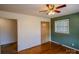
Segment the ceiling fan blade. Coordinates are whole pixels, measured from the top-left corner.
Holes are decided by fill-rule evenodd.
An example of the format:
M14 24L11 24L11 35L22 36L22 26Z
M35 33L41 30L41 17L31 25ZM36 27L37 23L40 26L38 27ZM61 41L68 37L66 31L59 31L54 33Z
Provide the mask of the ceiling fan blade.
M54 9L55 5L53 4L46 4L46 5L50 11L51 10Z
M51 6L51 4L46 4L46 5L49 9Z
M56 7L56 9L60 9L61 8L66 7L66 4L63 4L63 5Z
M47 12L49 10L41 10L43 11L39 11L42 12Z
M47 7L49 7L49 4L46 4Z
M54 12L59 13L62 11L56 10L54 10Z

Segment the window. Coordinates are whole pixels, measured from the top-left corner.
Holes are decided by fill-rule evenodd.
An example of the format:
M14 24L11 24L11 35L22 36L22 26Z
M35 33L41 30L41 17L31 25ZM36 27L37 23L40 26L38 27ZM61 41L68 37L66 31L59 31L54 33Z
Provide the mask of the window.
M64 19L66 20L59 20L55 21L55 32L58 33L64 33L69 34L69 19Z

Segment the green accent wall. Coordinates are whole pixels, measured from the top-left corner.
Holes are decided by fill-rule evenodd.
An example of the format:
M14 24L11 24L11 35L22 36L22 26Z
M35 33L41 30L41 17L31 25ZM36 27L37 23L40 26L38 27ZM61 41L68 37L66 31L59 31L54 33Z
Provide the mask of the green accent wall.
M72 14L59 17L53 18L51 20L51 40L59 43L62 44L69 46L73 48L79 49L79 13L76 13ZM67 34L55 33L55 28L54 21L59 20L63 20L64 19L69 19L69 32L71 33ZM71 45L74 44L74 46Z

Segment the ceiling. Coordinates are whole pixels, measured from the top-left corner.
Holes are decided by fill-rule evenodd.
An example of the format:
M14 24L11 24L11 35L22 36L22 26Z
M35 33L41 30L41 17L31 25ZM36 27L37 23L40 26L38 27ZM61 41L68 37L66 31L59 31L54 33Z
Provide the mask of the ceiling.
M44 12L42 13L38 12L41 10L46 9L46 8L45 4L0 4L0 10L12 12L24 14L37 16L46 17L50 18L57 17L70 14L74 13L79 12L79 4L67 4L67 7L61 9L61 13L57 13L54 15L48 15L45 13Z

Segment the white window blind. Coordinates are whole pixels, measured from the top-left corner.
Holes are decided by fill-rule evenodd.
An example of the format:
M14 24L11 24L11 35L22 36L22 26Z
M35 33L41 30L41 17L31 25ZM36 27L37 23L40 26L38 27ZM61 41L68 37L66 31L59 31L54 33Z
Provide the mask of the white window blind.
M55 21L55 32L58 33L65 33L69 34L69 19L64 19L66 20L59 20Z

